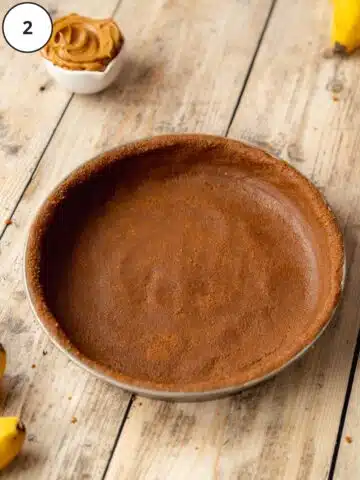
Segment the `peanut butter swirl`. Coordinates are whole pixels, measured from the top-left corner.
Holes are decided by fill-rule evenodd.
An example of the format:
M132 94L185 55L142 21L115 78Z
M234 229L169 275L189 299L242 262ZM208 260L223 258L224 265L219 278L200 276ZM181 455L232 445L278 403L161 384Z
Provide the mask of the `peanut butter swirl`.
M54 20L52 37L48 43L41 51L42 56L56 65L62 68L73 70L103 71L110 62L120 51L124 42L124 38L116 23L111 19L94 19L73 13Z

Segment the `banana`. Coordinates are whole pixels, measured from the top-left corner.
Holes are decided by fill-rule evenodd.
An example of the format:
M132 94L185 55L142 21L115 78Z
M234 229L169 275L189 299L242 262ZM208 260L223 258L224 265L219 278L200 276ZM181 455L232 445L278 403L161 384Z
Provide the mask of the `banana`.
M6 365L6 353L4 348L2 344L0 342L0 380L3 376L5 371Z
M350 53L354 50L360 47L360 4L359 0L333 0L334 8L332 30L332 40L336 50L341 50Z
M25 426L23 425L18 417L0 417L0 470L7 466L19 453L23 445L25 439L26 431Z

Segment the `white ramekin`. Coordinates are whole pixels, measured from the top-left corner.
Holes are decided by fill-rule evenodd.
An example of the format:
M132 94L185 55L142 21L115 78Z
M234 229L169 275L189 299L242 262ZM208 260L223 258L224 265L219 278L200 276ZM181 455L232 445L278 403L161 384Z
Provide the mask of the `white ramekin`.
M49 74L65 89L74 93L83 94L91 94L100 92L109 86L118 76L124 62L124 44L122 48L115 58L109 63L104 71L71 70L62 68L55 65L47 59L43 58L44 63Z

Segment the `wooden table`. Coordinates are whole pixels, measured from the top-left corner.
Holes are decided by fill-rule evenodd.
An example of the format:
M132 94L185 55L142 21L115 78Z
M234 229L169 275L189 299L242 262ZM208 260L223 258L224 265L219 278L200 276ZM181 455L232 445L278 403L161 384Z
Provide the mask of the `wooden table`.
M27 442L21 455L1 477L11 480L88 480L132 479L163 480L253 479L320 480L331 478L349 480L360 479L360 372L356 365L359 351L360 299L360 56L344 59L323 53L328 45L331 8L329 0L156 0L46 0L43 4L54 15L76 12L103 17L113 15L125 32L129 55L116 87L96 96L73 96L64 91L47 76L37 54L25 56L0 42L0 338L8 351L8 369L1 388L1 414L21 414L28 429ZM236 396L203 404L181 404L153 401L131 395L92 377L58 352L34 321L23 289L22 262L24 243L33 214L54 185L69 171L98 152L133 139L163 132L195 132L220 134L251 141L292 163L319 187L331 203L344 229L347 247L348 277L345 296L336 319L307 356L267 383ZM1 17L14 2L2 0Z

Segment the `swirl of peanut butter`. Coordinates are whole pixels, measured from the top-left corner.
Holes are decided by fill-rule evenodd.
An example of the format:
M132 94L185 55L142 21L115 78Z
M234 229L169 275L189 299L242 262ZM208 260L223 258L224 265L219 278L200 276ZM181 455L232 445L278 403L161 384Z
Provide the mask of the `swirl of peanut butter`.
M94 19L73 13L55 20L53 26L53 32L50 40L46 46L41 51L42 56L61 68L73 70L103 71L110 62L120 51L124 42L124 38L117 24L111 19Z

